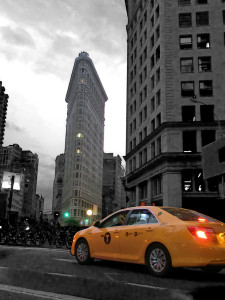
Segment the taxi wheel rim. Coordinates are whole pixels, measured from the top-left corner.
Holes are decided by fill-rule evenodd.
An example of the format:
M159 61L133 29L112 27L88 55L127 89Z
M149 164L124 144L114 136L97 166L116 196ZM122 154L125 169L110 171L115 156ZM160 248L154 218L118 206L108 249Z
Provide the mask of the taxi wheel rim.
M77 256L79 260L83 262L84 261L87 259L88 255L88 248L86 244L87 243L82 243L78 245L77 250Z
M152 269L156 272L161 272L165 269L167 261L166 260L166 256L163 250L158 248L157 248L153 250L150 255L150 264Z

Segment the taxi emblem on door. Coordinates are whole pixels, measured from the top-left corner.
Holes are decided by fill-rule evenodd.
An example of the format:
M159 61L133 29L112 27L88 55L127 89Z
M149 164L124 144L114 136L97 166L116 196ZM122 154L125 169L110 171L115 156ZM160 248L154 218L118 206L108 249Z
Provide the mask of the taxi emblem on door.
M107 232L104 237L104 242L107 244L109 244L111 240L111 236L109 232Z

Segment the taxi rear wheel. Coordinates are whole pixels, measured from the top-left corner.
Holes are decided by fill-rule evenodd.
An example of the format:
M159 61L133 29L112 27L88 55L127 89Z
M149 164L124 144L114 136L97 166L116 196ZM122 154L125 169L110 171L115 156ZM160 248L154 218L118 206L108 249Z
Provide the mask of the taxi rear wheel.
M77 241L75 248L75 256L79 264L83 265L91 263L92 260L90 256L90 252L88 244L86 240L85 239L81 239Z
M155 243L148 248L146 256L146 264L150 272L154 275L160 277L167 275L171 270L172 269L171 258L169 253L165 246L161 244L157 243Z

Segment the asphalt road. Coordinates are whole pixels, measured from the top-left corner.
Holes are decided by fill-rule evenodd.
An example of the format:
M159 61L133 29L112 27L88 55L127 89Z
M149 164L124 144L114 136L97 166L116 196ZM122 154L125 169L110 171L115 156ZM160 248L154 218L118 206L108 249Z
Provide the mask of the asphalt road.
M157 278L150 275L144 266L103 261L96 261L92 264L87 266L80 266L70 254L68 249L42 248L34 248L11 246L0 246L0 299L6 300L10 299L23 300L51 299L58 300L74 300L78 299L113 300L127 299L131 300L146 299L175 299L179 300L198 299L209 299L209 294L215 299L225 299L225 271L215 275L208 275L197 269L182 269L176 270L167 278Z

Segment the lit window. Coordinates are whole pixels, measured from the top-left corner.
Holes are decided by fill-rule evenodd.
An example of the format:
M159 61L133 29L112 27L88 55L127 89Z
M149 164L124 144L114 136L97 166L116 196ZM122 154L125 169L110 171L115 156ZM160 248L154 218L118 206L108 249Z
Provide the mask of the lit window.
M188 82L181 82L181 96L186 97L192 97L194 94L194 82L190 81L186 81Z
M182 73L187 73L192 72L194 71L193 62L193 58L181 58L180 61L180 69Z
M206 33L204 34L198 34L197 37L197 46L198 48L205 49L210 48L210 34Z
M204 81L199 81L199 92L200 96L212 96L213 94L213 90L212 81L210 80L206 80Z
M192 35L184 35L180 36L180 48L181 50L192 49Z
M211 58L210 56L208 57L199 57L198 60L198 71L201 72L206 72L211 71Z

